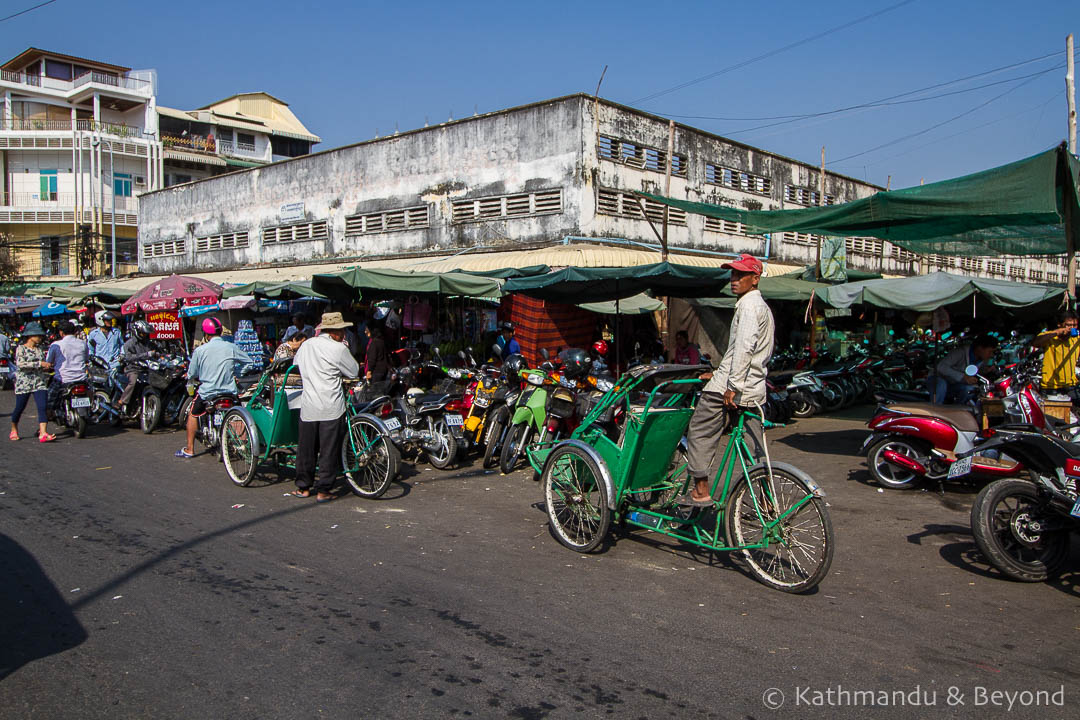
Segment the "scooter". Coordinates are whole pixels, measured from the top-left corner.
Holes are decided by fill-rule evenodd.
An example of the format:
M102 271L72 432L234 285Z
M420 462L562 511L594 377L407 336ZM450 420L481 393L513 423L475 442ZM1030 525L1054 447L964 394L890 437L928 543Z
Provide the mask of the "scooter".
M949 476L958 454L969 453L989 437L993 431L982 431L973 409L961 406L945 406L926 403L905 403L881 406L868 424L871 431L860 451L865 452L871 475L879 485L893 489L912 489L923 479L942 482ZM1031 383L1018 383L1007 377L996 383L997 390L1003 394L1006 422L1030 425L1040 429L1049 427L1038 394ZM996 453L974 454L970 459L970 471L964 474L977 478L988 479L1018 476L1026 471L1021 463ZM965 370L968 376L978 379L987 392L992 385L978 374L978 367L971 365Z

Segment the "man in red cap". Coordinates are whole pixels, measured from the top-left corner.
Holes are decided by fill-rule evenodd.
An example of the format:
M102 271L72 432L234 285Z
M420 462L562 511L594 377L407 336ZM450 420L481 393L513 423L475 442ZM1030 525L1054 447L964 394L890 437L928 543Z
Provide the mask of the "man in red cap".
M730 288L738 299L729 332L727 348L718 368L712 373L701 376L708 381L699 398L687 432L688 450L688 472L694 484L692 490L679 498L680 504L705 507L712 504L710 482L717 472L717 454L722 434L740 408L754 409L766 402L766 364L772 352L774 337L774 319L758 288L763 267L761 261L749 254L742 254L739 259L721 266L731 270ZM760 422L748 420L745 426L753 450L759 450Z

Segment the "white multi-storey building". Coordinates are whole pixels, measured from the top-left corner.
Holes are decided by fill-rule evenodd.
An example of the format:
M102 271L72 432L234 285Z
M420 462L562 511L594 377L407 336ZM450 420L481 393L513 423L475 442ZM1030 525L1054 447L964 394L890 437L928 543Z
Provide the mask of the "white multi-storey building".
M113 239L115 235L117 271L121 273L136 269L136 238L139 212L137 194L163 187L162 148L158 134L156 104L156 73L31 48L0 66L0 90L4 93L0 127L0 230L7 252L13 254L20 278L60 282L109 275L113 266Z

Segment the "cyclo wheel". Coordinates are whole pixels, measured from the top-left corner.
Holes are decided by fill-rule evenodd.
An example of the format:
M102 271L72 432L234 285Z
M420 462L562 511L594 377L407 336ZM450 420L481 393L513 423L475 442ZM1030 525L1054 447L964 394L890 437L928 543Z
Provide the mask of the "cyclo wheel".
M254 479L259 459L254 456L253 437L257 430L251 426L240 412L229 410L223 418L222 426L221 457L230 478L237 486L248 486Z
M350 419L348 423L348 436L342 444L342 464L347 481L354 494L368 498L378 498L384 494L398 474L401 454L387 436L381 433L377 425L367 418L357 416ZM358 458L354 447L359 448L367 448L366 461L361 464L362 458Z
M563 444L555 447L547 460L542 478L544 497L551 532L561 544L578 552L591 552L601 545L609 531L612 517L607 490L601 479L601 471L592 457L576 445Z
M733 487L725 508L726 528L729 544L742 548L741 553L751 573L763 584L784 592L799 593L811 590L826 576L832 561L834 546L833 529L824 499L814 496L770 528L770 524L812 493L809 478L796 468L782 463L773 463L771 485L767 466L755 465ZM746 548L747 545L757 545L767 541L767 547Z

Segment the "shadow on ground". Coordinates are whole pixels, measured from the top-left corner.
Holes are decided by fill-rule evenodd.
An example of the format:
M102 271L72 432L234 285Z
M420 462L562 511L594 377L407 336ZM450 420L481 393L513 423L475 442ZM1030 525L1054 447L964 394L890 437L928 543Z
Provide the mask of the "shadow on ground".
M0 628L0 681L29 662L74 648L86 640L87 634L58 590L32 555L10 537L0 533L0 577L4 578L0 586L0 614L3 618Z

